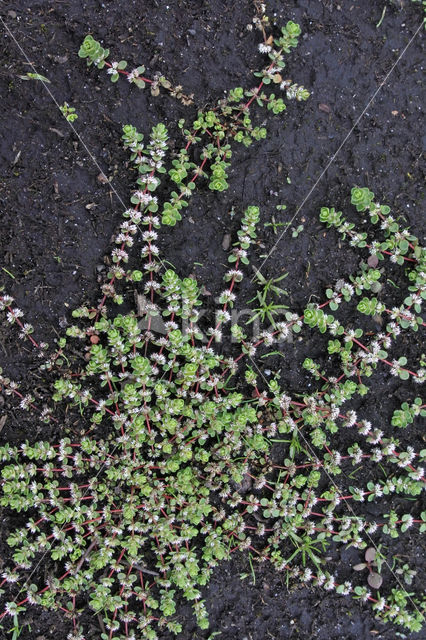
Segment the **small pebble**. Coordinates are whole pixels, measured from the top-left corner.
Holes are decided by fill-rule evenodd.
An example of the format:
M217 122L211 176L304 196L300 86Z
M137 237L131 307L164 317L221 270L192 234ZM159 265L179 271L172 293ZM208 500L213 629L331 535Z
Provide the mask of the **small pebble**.
M383 319L379 314L375 314L372 319L379 327L382 327L383 323Z
M328 114L331 113L331 109L329 105L324 103L321 103L318 105L318 109L323 112L328 113Z
M226 251L229 249L231 242L231 235L228 233L226 233L223 237L222 244L222 248L225 252Z
M109 183L109 179L103 173L99 173L97 177L98 182L99 182L102 184L107 184Z
M67 62L68 60L68 56L66 55L62 55L64 56L54 56L54 61L60 64L63 64Z

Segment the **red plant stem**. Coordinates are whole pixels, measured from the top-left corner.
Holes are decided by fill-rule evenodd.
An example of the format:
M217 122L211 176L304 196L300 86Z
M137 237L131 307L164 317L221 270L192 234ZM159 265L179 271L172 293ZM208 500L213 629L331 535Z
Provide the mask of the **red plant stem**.
M154 81L146 77L142 76L138 76L138 78L145 82L149 84L152 84ZM131 73L125 70L117 69L116 71L120 74L127 76L131 75L129 74ZM112 66L112 64L106 61L105 62L105 66L109 67L110 69Z
M368 353L371 353L368 348L359 341L354 337L351 337L351 340L354 342L361 348ZM402 371L406 371L407 372L414 377L418 377L418 374L408 369L401 367L398 368ZM395 366L391 363L391 362L386 359L382 358L378 358L380 361L386 364L391 367ZM348 335L345 331L344 335Z
M229 291L231 294L235 284L235 276L233 276L229 286ZM211 348L210 347L214 338L214 335L212 335L209 340L208 345L207 343L207 348ZM236 270L238 270L240 258L237 258L234 268ZM224 303L222 310L224 312L228 311L227 310L227 303ZM221 321L216 324L215 330L219 329L222 323Z
M26 334L26 336L30 341L36 348L40 348L40 345L32 338L31 334ZM22 330L24 326L23 324L19 318L15 318L15 320L14 320L18 326L19 326ZM13 315L14 315L13 309L11 306L7 306L8 311Z

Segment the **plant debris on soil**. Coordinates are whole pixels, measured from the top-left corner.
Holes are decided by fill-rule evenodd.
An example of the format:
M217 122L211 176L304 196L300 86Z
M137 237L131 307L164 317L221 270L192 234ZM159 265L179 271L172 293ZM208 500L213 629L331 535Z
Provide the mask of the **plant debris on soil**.
M179 118L191 119L199 109L213 104L234 86L254 87L252 72L259 67L258 32L247 29L256 13L250 0L178 0L137 2L133 0L74 0L53 2L24 0L0 3L2 109L0 115L1 282L36 329L37 338L51 343L69 325L71 309L98 298L111 238L127 205L131 182L126 168L127 156L120 143L122 123L131 123L146 134L155 123L164 122L175 134ZM247 149L235 149L228 190L219 195L205 189L194 195L182 222L161 238L161 252L182 275L194 274L212 298L220 292L227 247L237 224L231 211L259 205L263 222L270 222L278 204L288 206L279 219L304 228L296 237L260 225L260 237L253 263L256 267L280 238L264 270L269 278L289 272L284 284L290 295L283 302L299 313L309 300L323 300L326 287L358 269L360 255L317 221L321 205L350 211L350 188L355 185L370 187L380 202L390 205L422 241L425 221L422 215L424 183L420 127L424 97L421 86L423 65L422 30L413 38L423 18L422 8L410 2L393 4L380 0L270 0L266 13L280 25L291 19L300 24L303 35L285 70L312 93L303 107L289 102L284 116L267 118L268 139ZM267 564L256 566L253 575L247 559L239 555L219 566L204 593L210 620L209 631L198 630L187 603L179 609L184 625L180 640L215 637L227 639L395 639L396 629L377 622L371 609L353 599L289 584ZM166 94L156 97L125 84L112 85L105 74L89 69L76 55L85 34L90 33L117 55L165 76L193 96L194 104L185 106ZM36 354L2 323L0 330L2 371L32 389L40 406L49 401L48 382L41 377ZM59 438L68 420L45 428L0 394L1 442ZM286 386L294 392L310 383L301 365L305 357L324 358L316 336L289 345L285 359L267 363L281 369ZM366 408L385 426L406 395L396 379L391 385L387 372L377 370ZM44 640L67 636L69 623L60 614L33 608L20 617L21 640ZM425 563L418 534L414 529L398 540L382 539L390 556L399 555L420 573ZM343 552L330 550L329 566L345 580L353 576L352 566L363 561L363 553L353 549ZM6 543L9 532L22 524L19 514L1 509L0 570L12 553ZM65 102L76 108L78 119L71 128L57 107ZM21 79L33 67L50 81L48 91L40 82ZM421 335L406 345L407 354L422 353ZM248 280L241 290L243 302L253 297L255 290ZM89 638L100 638L98 619L93 615ZM398 273L390 270L389 277L398 288ZM421 426L413 436L422 440Z

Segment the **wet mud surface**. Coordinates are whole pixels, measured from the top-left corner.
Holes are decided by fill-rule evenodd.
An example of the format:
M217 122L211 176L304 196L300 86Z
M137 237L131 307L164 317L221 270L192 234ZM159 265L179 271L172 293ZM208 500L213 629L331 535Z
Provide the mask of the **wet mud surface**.
M0 247L1 281L34 326L38 338L52 342L70 322L70 311L81 303L97 301L104 262L133 185L120 140L122 124L131 123L146 134L154 123L165 122L173 139L178 135L177 120L194 118L197 109L212 105L234 86L255 87L252 72L263 64L257 48L261 33L247 29L255 14L252 2L162 0L101 2L73 0L57 2L0 2L0 13L9 30L1 25ZM227 254L222 249L223 236L236 232L240 212L251 203L259 206L265 223L277 216L276 204L288 206L280 219L288 222L299 211L282 238L261 224L253 265L258 267L275 243L277 247L262 269L268 278L289 272L284 284L289 293L284 303L299 314L308 300L324 300L325 287L357 270L361 256L318 223L320 206L333 206L351 213L350 190L354 185L368 186L382 203L387 203L421 239L425 229L421 125L423 97L421 82L423 59L422 32L413 38L422 20L421 8L409 2L389 4L379 28L385 0L306 0L270 1L266 12L280 25L291 19L301 24L303 36L297 49L288 58L286 73L312 93L307 104L290 103L282 116L267 116L268 138L246 150L239 144L234 154L228 191L218 195L201 185L179 225L161 236L161 251L182 276L193 273L211 295L206 306L221 292ZM208 632L199 631L186 604L179 612L184 625L181 640L216 637L225 640L369 639L394 640L395 630L376 621L370 609L351 599L292 585L265 565L255 567L255 585L247 558L239 557L219 567L204 594L212 623ZM87 67L76 55L81 42L88 32L111 49L112 56L145 65L150 74L159 71L194 97L194 105L186 107L165 94L156 98L123 82L113 86L105 74ZM37 355L3 324L0 328L0 359L3 370L35 391L41 404L47 393L47 382L40 378ZM305 357L321 358L322 348L315 334L286 347L285 365L272 359L267 366L281 368L283 378L292 393L306 387L308 378L300 367ZM375 393L364 405L384 425L410 386L401 388L380 370L374 377ZM63 637L68 624L59 614L30 610L22 618L21 640L40 640ZM3 442L46 437L40 425L3 397L7 418L0 436ZM414 532L400 540L387 542L389 555L400 554L424 566L424 553ZM351 578L351 565L360 561L357 551L331 552L329 565L345 579ZM2 513L0 569L8 560L7 533L20 519L11 513ZM73 132L54 103L75 105L79 116ZM41 83L19 79L32 68L50 79L49 94ZM420 335L405 346L413 358L423 350ZM248 278L240 289L242 305L255 294ZM95 617L87 638L101 637ZM408 436L421 443L420 427ZM291 230L301 224L304 229L294 238ZM398 287L398 272L388 274ZM98 178L101 172L111 180L106 184Z

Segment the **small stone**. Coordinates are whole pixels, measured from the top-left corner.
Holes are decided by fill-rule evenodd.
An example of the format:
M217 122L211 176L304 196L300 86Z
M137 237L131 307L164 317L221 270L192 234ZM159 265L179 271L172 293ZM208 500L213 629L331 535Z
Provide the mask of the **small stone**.
M226 233L223 237L222 244L222 248L225 252L226 251L229 249L231 242L231 235L228 233Z
M49 131L51 131L55 133L60 137L64 137L64 134L59 130L55 128L51 127L49 127Z
M54 56L54 61L60 64L63 64L68 61L68 56L66 55L62 55L64 56Z
M251 490L253 483L252 479L249 474L244 474L243 478L241 482L242 483L236 483L238 482L233 483L235 487L237 492L241 494L245 494L250 490Z
M331 109L329 105L324 103L320 103L318 106L318 109L323 112L330 114L332 110Z
M372 319L380 328L383 324L383 319L380 314L375 314Z
M104 173L99 173L97 177L98 182L99 182L102 184L107 184L109 183L109 179L106 177Z

